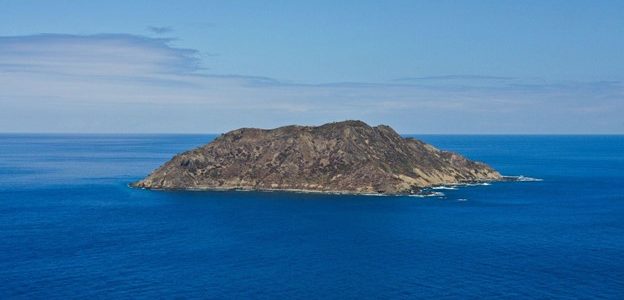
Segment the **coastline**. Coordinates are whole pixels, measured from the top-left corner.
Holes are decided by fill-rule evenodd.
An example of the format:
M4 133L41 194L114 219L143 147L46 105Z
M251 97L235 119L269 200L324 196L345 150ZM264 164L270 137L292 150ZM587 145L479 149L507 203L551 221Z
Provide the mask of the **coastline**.
M516 176L504 175L498 180L487 180L464 182L459 182L435 185L424 187L419 187L417 192L409 193L378 193L362 192L343 190L321 190L299 189L262 188L247 186L219 187L199 187L177 188L156 188L140 187L135 185L136 182L129 183L127 186L131 188L146 190L163 191L207 192L277 192L296 193L313 194L336 195L374 196L402 196L425 197L445 196L442 192L436 190L455 190L462 187L479 186L487 186L497 182L538 182L543 181L543 179L528 177L521 175Z
M198 192L281 192L296 193L315 194L338 195L376 196L417 196L421 197L436 196L443 196L444 194L435 190L456 190L457 188L473 186L487 186L497 182L524 182L543 181L540 179L521 176L503 176L498 180L477 181L465 182L459 182L422 187L419 187L417 192L409 193L378 193L362 192L343 190L320 190L302 189L260 188L248 186L218 187L199 187L177 188L149 188L136 186L134 182L128 184L128 187L138 189L160 191L175 191Z

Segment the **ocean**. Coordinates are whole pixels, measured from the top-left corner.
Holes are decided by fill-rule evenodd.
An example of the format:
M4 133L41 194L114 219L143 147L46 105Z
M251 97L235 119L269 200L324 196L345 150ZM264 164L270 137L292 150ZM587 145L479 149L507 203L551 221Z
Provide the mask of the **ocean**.
M440 190L436 197L322 195L281 192L172 192L131 189L126 184L143 177L177 153L209 142L215 135L107 135L0 134L0 299L135 298L282 299L372 299L537 298L624 299L624 136L484 136L414 135L434 145L492 165L504 175L522 175L543 180L531 182L505 182Z

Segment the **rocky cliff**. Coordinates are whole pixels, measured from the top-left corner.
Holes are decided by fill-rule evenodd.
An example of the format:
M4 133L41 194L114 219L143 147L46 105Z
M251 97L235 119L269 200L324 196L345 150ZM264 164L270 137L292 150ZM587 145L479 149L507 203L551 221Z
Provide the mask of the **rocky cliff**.
M486 164L469 160L458 154L440 150L419 140L402 137L387 125L372 127L361 121L344 121L315 127L305 126L288 126L269 130L250 128L237 129L222 135L206 145L177 155L144 179L131 185L137 187L155 189L187 189L191 190L230 189L275 190L301 190L321 192L406 194L415 193L429 186L501 180L501 175Z

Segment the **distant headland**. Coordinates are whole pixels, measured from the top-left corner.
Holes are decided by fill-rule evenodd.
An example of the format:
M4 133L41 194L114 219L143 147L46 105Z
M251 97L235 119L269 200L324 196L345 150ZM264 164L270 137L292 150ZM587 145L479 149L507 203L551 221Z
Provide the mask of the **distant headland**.
M427 187L504 180L503 176L486 164L469 160L456 153L439 150L432 146L416 139L402 137L389 126L383 125L372 127L361 121L343 121L316 126L287 126L269 130L252 128L242 128L225 133L206 145L177 155L142 180L131 184L135 187L153 189L210 190L280 190L314 192L360 194L417 194Z

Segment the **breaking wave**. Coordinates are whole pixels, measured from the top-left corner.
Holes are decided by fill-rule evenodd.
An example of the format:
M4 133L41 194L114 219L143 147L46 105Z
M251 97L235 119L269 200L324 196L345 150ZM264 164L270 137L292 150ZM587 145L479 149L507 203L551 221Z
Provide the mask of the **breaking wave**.
M416 194L408 195L410 197L417 197L421 198L428 197L444 197L445 195L444 193L435 191L437 192L424 192Z
M507 181L524 182L539 182L544 180L542 179L537 178L522 176L524 175L520 175L518 176L503 176L503 180Z
M461 186L487 186L491 185L491 183L485 182L480 182L476 183L469 183L461 184Z
M453 186L434 186L436 187L432 187L431 189L436 190L457 190L457 187Z

